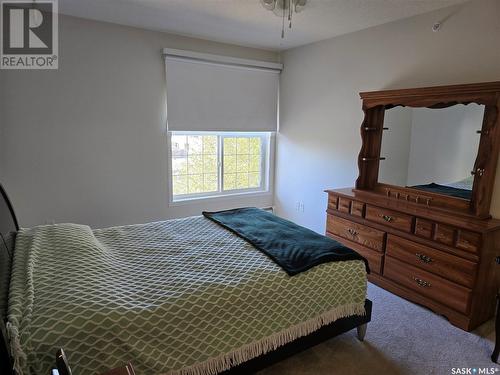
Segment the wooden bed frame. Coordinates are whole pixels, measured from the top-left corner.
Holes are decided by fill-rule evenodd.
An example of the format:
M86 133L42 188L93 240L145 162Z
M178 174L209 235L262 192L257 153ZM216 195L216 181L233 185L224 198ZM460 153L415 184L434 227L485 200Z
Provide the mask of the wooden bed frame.
M343 318L323 327L307 336L301 337L270 352L255 358L224 372L223 375L244 374L250 374L328 339L346 332L356 327L358 337L362 342L366 331L367 323L371 321L372 302L366 298L365 305L365 315ZM15 374L12 368L12 362L5 326L7 319L8 296L11 270L14 251L14 240L19 227L13 207L4 189L0 183L0 332L0 374ZM54 359L56 352L58 348L54 348ZM72 358L69 351L67 357ZM133 364L133 357L129 359Z

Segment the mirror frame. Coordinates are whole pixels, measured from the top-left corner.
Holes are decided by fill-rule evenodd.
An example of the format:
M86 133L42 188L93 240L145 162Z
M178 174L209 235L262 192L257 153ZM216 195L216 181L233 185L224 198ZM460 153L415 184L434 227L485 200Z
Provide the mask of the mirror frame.
M359 93L363 103L364 119L361 126L362 145L358 158L359 175L356 181L356 191L369 191L404 200L417 204L454 211L483 218L491 217L489 213L500 147L500 82L470 84L368 92ZM415 108L445 108L453 105L474 103L485 106L485 110L481 129L477 128L480 135L479 147L473 170L474 178L471 201L467 200L418 190L413 188L384 184L378 182L381 148L385 110L398 106L403 106Z

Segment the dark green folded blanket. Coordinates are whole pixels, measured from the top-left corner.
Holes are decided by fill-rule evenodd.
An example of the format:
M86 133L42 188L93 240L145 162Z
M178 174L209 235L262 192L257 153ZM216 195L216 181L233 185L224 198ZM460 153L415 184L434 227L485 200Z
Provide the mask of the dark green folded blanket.
M307 270L319 264L334 261L361 260L365 262L367 272L369 272L368 262L358 253L336 241L263 210L255 208L241 208L216 212L203 212L204 216L236 234L267 255L291 276Z

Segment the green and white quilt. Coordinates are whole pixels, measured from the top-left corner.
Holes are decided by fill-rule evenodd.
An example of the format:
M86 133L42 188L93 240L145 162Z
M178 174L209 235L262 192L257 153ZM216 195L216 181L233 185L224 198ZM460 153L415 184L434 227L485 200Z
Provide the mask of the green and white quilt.
M214 374L250 359L309 333L341 317L363 313L366 293L366 275L364 262L357 260L322 264L292 278L265 255L235 235L202 216L183 219L95 230L83 225L65 224L43 226L20 230L17 237L9 299L9 318L8 327L16 368L20 374L48 374L55 361L55 351L62 346L66 352L75 375L97 373L131 361L138 374Z

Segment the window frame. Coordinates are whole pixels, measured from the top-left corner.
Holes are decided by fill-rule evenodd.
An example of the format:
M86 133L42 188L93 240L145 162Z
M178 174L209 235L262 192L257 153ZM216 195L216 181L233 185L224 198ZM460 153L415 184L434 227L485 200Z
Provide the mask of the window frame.
M226 198L245 195L246 196L256 196L271 193L271 169L275 132L244 132L190 131L167 131L168 147L168 177L169 205L174 205L209 199ZM217 136L217 148L218 146L217 159L218 190L213 192L173 195L173 189L172 146L172 135L182 135ZM253 137L261 139L261 167L260 165L261 182L259 187L255 188L224 190L224 138L236 138L238 137Z

